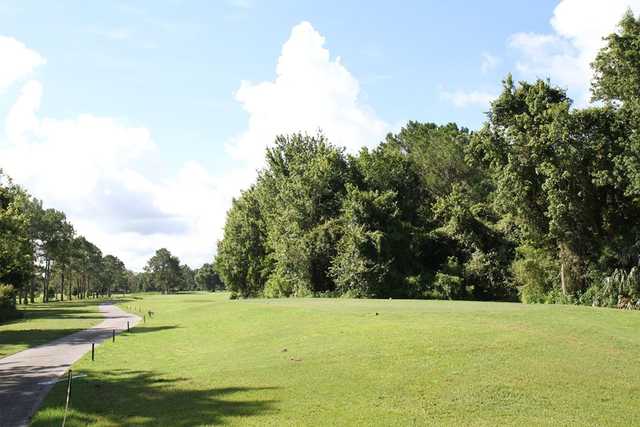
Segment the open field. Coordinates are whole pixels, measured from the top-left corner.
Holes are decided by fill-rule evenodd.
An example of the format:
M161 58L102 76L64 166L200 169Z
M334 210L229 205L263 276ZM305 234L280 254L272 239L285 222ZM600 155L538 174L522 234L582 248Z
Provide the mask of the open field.
M326 299L229 300L226 294L188 294L168 296L155 295L122 304L133 310L154 310L154 318L98 348L94 363L87 354L73 369L88 376L73 381L69 426L126 426L261 425L408 425L439 424L474 425L628 425L636 420L640 396L640 313L583 307L471 302ZM60 425L66 385L60 383L53 390L34 419L34 426Z
M37 303L18 307L24 314L23 318L0 325L0 357L4 357L29 348L46 343L63 336L68 335L96 324L102 320L102 316L98 312L98 305L102 300L82 300L84 301L58 302L53 302L45 304Z

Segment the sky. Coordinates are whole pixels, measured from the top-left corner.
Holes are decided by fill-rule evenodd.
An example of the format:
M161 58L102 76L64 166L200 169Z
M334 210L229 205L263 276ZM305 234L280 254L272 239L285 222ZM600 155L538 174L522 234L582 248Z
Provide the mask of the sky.
M140 270L156 249L164 246L194 268L212 260L232 199L253 182L264 159L264 151L278 134L297 132L315 133L320 129L333 143L353 152L378 144L388 132L396 132L409 120L443 123L454 122L474 130L482 125L491 100L500 92L502 79L510 71L518 81L545 78L568 91L578 107L589 104L590 63L602 44L602 37L614 31L625 10L640 11L640 0L489 0L473 2L459 0L385 1L173 0L93 2L62 0L56 2L1 0L0 5L0 167L47 206L64 211L76 230L108 253L118 256L133 270Z

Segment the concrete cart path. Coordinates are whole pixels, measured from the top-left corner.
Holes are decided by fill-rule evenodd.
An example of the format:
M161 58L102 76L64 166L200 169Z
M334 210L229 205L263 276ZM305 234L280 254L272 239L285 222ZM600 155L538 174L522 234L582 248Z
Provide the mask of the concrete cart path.
M71 365L91 350L91 342L98 343L111 338L114 329L118 332L126 330L128 321L131 328L142 319L138 316L127 313L112 304L104 304L99 307L105 318L103 322L93 327L53 341L47 344L32 348L0 359L0 427L20 427L29 425L32 417L42 401L57 379L67 372Z

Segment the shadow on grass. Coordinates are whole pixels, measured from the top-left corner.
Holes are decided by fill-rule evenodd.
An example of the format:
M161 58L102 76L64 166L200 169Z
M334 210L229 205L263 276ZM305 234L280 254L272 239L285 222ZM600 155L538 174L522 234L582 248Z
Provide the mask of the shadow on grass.
M90 310L83 308L92 306L94 307L100 303L97 302L56 302L47 304L38 303L20 306L18 308L19 317L5 322L0 323L3 326L34 319L72 318L73 317L80 318L82 314L87 314L96 315L97 309Z
M69 344L90 343L93 339L97 342L111 338L112 329L97 329L92 333L86 330L86 328L78 329L33 329L0 331L0 358L5 357L2 351L2 345L26 345L30 348L49 343L54 343L58 340L63 340ZM175 325L159 326L144 326L140 325L140 327L134 327L129 331L124 331L120 332L128 335L149 333L179 328Z
M16 330L0 331L0 358L4 357L2 350L2 345L26 345L30 348L45 344L65 336L73 334L84 329L85 328L70 328L68 329L34 329Z
M170 426L184 427L207 424L222 424L225 417L250 417L273 411L274 400L261 398L261 392L276 389L272 387L230 387L210 389L198 389L188 387L192 383L184 378L165 378L151 372L124 370L118 370L113 372L89 376L75 380L72 386L70 409L67 419L67 426L105 425ZM34 419L32 427L61 425L64 408L66 388L64 384L58 384Z

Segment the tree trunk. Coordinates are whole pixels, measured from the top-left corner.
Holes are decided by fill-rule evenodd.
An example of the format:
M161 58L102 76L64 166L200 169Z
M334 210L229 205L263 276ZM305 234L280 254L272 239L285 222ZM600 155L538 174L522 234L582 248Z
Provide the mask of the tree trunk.
M575 294L584 288L584 257L568 245L563 243L559 245L559 259L561 264L560 271L561 288L564 296L570 296Z
M564 296L568 295L567 294L566 284L565 271L565 265L563 260L561 263L560 271L561 289Z
M50 276L51 268L51 262L48 258L45 263L45 275L43 283L43 303L47 303L49 300L49 295L48 293Z
M35 292L36 282L35 284L36 278L34 277L36 276L32 277L30 288L30 301L32 304L35 303Z
M61 301L64 301L64 285L65 279L64 268L64 264L61 268L61 289L60 291Z

